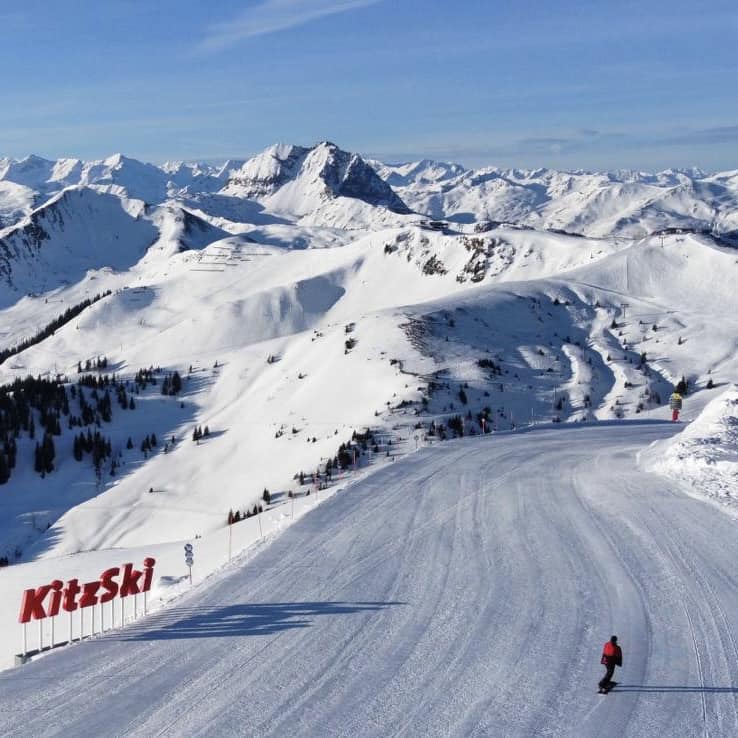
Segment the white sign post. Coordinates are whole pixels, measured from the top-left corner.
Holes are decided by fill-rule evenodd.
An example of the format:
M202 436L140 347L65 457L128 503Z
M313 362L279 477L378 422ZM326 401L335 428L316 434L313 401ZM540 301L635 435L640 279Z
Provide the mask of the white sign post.
M189 569L189 575L190 583L192 586L192 567L194 563L194 557L193 546L190 542L184 545L185 557L185 562Z

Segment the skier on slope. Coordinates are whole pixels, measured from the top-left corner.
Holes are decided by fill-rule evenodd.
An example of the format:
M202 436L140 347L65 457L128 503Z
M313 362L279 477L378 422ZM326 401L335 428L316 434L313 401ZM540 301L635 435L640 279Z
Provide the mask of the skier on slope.
M677 422L679 419L679 415L682 408L683 401L682 400L682 395L679 391L679 387L678 384L674 391L670 397L670 407L672 411L672 422Z
M605 694L613 685L612 679L616 665L622 667L622 652L620 647L617 643L617 636L613 635L609 641L604 645L601 660L601 664L605 665L607 670L604 676L599 683L599 692Z

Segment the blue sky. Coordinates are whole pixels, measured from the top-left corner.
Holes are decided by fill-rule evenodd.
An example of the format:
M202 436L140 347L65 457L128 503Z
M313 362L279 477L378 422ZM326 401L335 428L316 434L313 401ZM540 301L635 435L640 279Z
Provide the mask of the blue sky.
M99 158L118 151L156 163L169 159L220 159L250 155L275 142L309 144L328 138L342 147L394 162L425 157L458 161L469 166L491 165L528 167L657 169L669 167L738 168L738 2L728 1L535 0L183 0L2 0L0 7L0 155Z

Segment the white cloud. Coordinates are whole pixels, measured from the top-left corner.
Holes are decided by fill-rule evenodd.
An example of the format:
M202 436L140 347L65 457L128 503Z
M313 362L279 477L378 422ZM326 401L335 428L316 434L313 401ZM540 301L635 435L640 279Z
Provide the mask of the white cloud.
M375 4L382 0L264 0L230 21L214 24L207 29L207 34L198 47L201 51L217 51L249 38L272 33L300 25L319 18Z

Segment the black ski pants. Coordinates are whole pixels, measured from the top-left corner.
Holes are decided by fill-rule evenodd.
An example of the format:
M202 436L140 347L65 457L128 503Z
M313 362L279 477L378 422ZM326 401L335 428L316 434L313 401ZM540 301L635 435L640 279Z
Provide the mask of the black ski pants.
M612 679L616 665L615 663L609 663L606 668L606 672L604 676L599 683L599 688L605 688L612 680Z

